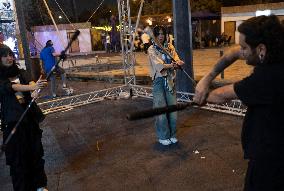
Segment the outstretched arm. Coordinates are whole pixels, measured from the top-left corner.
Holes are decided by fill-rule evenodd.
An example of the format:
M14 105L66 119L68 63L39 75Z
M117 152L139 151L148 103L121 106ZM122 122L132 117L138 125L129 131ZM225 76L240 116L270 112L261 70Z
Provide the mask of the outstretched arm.
M47 87L47 82L46 80L42 80L41 77L40 77L38 81L36 83L32 81L27 85L21 84L12 84L12 88L14 91L21 92L32 91L40 89L45 87L46 85Z
M216 89L210 92L208 96L206 101L210 103L212 103L219 104L224 103L233 99L236 99L237 97L237 96L234 90L234 86L232 83L231 85L227 85Z
M195 95L193 99L194 102L200 104L200 105L204 104L208 95L209 89L209 87L212 81L226 68L232 64L237 60L242 58L241 52L239 47L235 47L237 48L234 48L229 52L219 59L215 66L213 67L211 71L204 76L203 77L198 83L195 90Z

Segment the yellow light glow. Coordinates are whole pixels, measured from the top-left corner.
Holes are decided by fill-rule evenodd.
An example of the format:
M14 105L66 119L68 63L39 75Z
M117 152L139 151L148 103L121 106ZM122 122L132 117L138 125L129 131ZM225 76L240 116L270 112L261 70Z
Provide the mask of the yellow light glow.
M152 23L152 20L148 19L146 21L151 27Z

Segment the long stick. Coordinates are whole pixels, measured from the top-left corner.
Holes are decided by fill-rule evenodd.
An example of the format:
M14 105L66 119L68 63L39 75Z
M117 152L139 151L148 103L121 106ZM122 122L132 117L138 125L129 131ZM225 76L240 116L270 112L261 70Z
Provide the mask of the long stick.
M22 114L14 127L8 136L4 143L1 147L1 149L0 158L3 154L6 146L7 145L14 134L15 134L18 127L24 118L26 114L30 108L32 104L36 101L37 97L37 96L31 100L29 104L26 108L24 112ZM52 73L58 65L63 58L64 55L70 47L73 41L77 39L77 38L80 33L80 32L78 29L71 38L66 48L62 51L58 61L57 62L52 68L50 72L47 74L46 79L47 80L49 79ZM40 93L41 91L41 89L38 89L37 92Z
M149 109L131 113L126 116L128 120L137 120L145 118L153 117L157 115L166 114L164 113L169 113L181 110L183 110L190 106L197 106L197 104L193 102L189 102L191 103L183 103L175 105L165 106L167 107L153 108Z

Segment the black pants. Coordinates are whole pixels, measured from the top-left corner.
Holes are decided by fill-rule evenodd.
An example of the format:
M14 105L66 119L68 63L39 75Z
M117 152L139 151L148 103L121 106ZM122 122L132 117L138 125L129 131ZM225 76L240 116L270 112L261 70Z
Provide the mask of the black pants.
M151 44L149 43L144 43L144 51L147 55L147 51Z
M21 123L16 132L8 143L5 152L6 158L6 162L10 167L10 174L12 178L13 187L15 191L34 191L38 188L47 186L47 178L44 170L43 149L41 139L42 135L42 131L39 127L37 123L31 122ZM12 129L16 123L9 123L3 130L3 140L5 140Z
M244 191L284 191L284 161L279 160L250 160L248 164L248 167L245 180L245 184Z

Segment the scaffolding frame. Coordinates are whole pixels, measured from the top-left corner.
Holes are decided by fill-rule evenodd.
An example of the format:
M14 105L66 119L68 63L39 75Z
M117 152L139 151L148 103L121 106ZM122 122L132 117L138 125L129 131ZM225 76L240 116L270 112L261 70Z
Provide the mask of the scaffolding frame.
M45 114L49 114L57 112L63 112L71 110L78 107L98 102L103 101L107 99L115 99L121 97L129 97L134 96L146 98L151 99L153 98L152 92L152 88L138 85L136 85L135 66L136 61L134 51L134 41L138 26L144 1L145 0L141 0L141 2L136 24L134 31L131 24L130 7L129 0L117 0L119 17L120 29L122 56L123 65L124 73L124 80L125 84L122 86L115 87L72 96L48 101L37 104L42 108ZM244 116L246 111L246 107L238 100L234 100L230 102L223 104L207 104L200 108L212 111L225 113L240 116ZM191 102L194 95L193 93L183 92L177 92L178 102Z
M132 95L136 97L140 97L149 99L153 99L152 88L143 86L135 85L127 86L129 85L124 85L116 87L95 91L81 94L52 100L47 101L38 103L40 107L46 115L49 114L59 112L65 112L83 106L111 99L124 98L130 98L130 94L129 92L131 88ZM244 116L246 111L246 107L242 104L240 100L231 100L233 101L223 104L207 104L199 108L203 109L218 112L230 114L238 116ZM177 92L178 102L192 102L193 93L181 92Z

